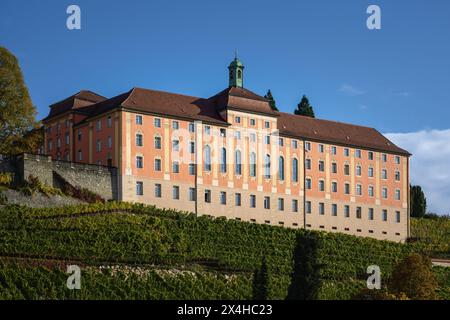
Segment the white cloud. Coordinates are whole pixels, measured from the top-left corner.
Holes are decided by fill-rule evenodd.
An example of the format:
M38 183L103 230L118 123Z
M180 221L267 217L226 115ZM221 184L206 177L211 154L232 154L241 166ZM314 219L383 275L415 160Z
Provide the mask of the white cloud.
M426 130L409 133L395 133L385 134L388 138L400 147L409 151L412 155L410 165L411 183L414 185L421 185L427 198L428 211L443 214L450 214L450 129L446 130Z
M347 84L342 84L338 91L344 93L348 95L354 96L361 95L365 94L366 92L355 87L351 85Z

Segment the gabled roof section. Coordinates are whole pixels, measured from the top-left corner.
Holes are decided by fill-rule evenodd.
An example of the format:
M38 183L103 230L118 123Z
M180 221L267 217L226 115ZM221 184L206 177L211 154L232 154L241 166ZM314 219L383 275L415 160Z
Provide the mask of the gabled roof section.
M379 132L373 128L338 122L318 119L281 112L278 121L278 128L281 134L314 140L346 145L358 146L376 150L390 152L410 156L409 152L398 147Z
M268 100L247 89L239 87L230 87L208 99L214 102L218 110L229 109L239 110L244 112L248 112L266 115L271 116L278 116L278 112L274 111L270 106Z
M42 121L44 121L62 114L68 111L73 110L79 110L91 105L107 99L107 98L88 90L81 90L81 91L65 99L54 104L50 105L50 110L49 115Z
M189 119L203 121L220 125L227 125L226 120L222 118L217 111L213 102L207 99L161 91L139 88L136 87L125 93L115 97L90 106L85 109L90 115L86 120L97 115L111 110L117 108L123 108L135 111Z

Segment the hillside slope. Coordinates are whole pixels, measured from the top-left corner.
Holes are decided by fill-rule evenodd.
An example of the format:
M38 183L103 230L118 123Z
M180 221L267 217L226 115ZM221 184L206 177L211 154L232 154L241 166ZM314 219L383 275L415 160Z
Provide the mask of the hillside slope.
M153 207L123 203L109 203L64 208L34 209L15 206L2 208L0 215L0 298L57 299L252 299L252 275L266 256L270 277L269 294L272 299L285 299L290 281L293 263L293 254L296 244L307 232L303 230L297 230L203 217L196 218L189 214L158 209ZM316 232L321 242L317 254L323 267L321 274L322 284L320 299L347 299L365 285L366 269L369 265L380 265L384 279L388 276L396 262L409 253L416 250L415 245L406 245L340 234L322 233ZM76 264L82 267L82 289L74 291L65 288L67 277L64 270L68 264ZM439 269L442 298L448 298L448 271Z

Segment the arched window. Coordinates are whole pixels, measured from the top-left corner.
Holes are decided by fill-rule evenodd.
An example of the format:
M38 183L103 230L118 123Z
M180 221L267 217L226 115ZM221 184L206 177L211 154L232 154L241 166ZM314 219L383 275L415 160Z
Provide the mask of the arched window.
M293 182L298 182L298 159L296 158L294 158L292 164L292 176Z
M207 171L211 171L211 150L210 146L206 145L204 149L204 170Z
M270 155L266 154L264 160L264 172L265 178L270 179L271 174L270 171Z
M222 173L226 173L227 170L226 169L227 165L226 160L226 150L225 148L221 148L220 159L220 170Z
M284 159L281 155L279 158L279 174L278 172L279 179L280 181L284 181Z
M235 155L235 174L237 175L241 175L242 173L241 156L241 152L240 150L236 150Z
M256 177L256 154L255 152L251 152L250 157L250 176L252 177Z
M242 71L240 70L238 70L238 79L241 79L242 75Z

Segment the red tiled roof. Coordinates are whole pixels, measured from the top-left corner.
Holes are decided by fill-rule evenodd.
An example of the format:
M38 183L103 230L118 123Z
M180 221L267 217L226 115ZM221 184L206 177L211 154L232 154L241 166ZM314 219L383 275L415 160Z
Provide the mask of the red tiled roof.
M48 119L62 114L68 111L73 110L78 110L93 104L108 99L91 91L87 90L81 90L81 91L65 99L54 104L50 105L50 111L49 115L42 120L44 121Z
M374 128L367 127L333 121L318 119L281 112L278 121L278 128L281 134L313 140L346 145L357 146L383 151L407 155L411 155L406 150L399 148Z

